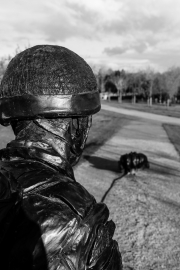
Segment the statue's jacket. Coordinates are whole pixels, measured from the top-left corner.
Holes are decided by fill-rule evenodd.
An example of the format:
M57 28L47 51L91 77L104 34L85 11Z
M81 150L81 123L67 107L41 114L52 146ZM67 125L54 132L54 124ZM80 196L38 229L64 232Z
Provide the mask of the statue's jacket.
M58 169L52 166L46 161L32 158L32 154L36 150L28 151L25 147L19 148L8 148L0 150L0 259L1 269L12 270L66 270L96 269L111 270L122 269L121 258L118 247L117 242L112 239L115 228L113 221L108 221L109 213L107 206L102 203L97 203L92 195L90 195L84 187L75 181L73 177L69 177L63 169Z

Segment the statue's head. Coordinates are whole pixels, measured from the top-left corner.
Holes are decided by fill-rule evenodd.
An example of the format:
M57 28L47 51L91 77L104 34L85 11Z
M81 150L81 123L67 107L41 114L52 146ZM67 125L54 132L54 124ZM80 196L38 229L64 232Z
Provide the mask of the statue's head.
M61 137L66 140L70 136L72 155L72 165L78 159L83 149L91 123L91 115L100 110L100 100L94 75L88 64L79 56L66 48L60 46L44 45L39 45L30 48L16 55L10 62L5 73L0 86L0 123L5 126L11 124L16 136L24 123L33 122L56 135ZM61 134L64 129L64 135Z

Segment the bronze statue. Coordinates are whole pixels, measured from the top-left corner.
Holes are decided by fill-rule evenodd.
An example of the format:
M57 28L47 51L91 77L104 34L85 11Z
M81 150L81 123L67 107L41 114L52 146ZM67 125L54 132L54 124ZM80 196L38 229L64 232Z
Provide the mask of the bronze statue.
M92 195L75 180L72 168L79 160L85 144L91 124L91 115L100 110L100 101L95 78L91 69L83 59L73 52L63 47L46 45L38 45L21 52L12 59L8 66L0 87L0 124L5 125L11 125L16 137L14 141L10 142L5 149L0 150L0 259L1 269L12 270L78 270L89 269L116 270L122 269L121 257L116 240L112 239L115 228L113 221L108 221L109 213L107 206L102 203L97 203Z

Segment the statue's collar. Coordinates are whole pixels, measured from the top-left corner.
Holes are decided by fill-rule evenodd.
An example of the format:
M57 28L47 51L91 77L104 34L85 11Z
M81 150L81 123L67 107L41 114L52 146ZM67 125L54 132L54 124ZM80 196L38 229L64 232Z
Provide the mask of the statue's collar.
M28 147L30 148L24 147L8 147L0 150L0 158L1 162L6 163L18 164L19 163L33 163L38 162L43 164L47 166L51 169L57 172L59 171L61 172L63 171L65 175L71 178L72 179L74 179L74 175L73 170L71 166L68 161L64 159L60 156L53 155L47 151L43 149L35 147Z

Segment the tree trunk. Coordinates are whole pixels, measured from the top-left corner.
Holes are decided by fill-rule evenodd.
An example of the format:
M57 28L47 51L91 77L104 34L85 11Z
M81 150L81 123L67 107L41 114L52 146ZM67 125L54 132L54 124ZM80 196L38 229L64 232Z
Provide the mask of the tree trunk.
M153 84L152 79L150 83L149 94L149 106L152 106L152 82Z
M152 97L150 97L149 100L149 106L152 106Z
M133 99L133 103L136 104L136 95L134 95Z
M110 96L110 91L108 91L108 101L110 102L111 97Z
M119 92L118 95L118 102L121 103L122 103L122 94L120 90L117 92Z
M100 85L101 93L104 93L105 91L104 87L104 83L102 82Z

